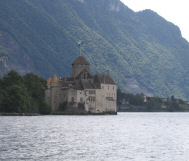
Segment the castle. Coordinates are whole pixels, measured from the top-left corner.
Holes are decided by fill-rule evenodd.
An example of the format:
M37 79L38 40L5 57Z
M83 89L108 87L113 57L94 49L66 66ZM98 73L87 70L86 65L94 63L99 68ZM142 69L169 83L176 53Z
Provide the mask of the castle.
M51 106L53 112L65 111L69 113L84 113L99 114L103 113L116 114L117 112L117 107L116 103L117 95L117 88L115 83L109 74L97 74L93 76L90 74L89 69L90 64L87 61L83 56L79 56L72 64L72 77L65 77L60 79L55 75L47 80L47 88L45 92L45 100L48 105Z

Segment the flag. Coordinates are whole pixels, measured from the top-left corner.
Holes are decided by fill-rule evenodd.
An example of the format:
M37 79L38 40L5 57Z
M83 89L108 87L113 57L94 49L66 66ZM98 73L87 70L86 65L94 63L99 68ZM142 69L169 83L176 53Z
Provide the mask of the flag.
M81 41L78 42L78 47L82 46L81 45Z

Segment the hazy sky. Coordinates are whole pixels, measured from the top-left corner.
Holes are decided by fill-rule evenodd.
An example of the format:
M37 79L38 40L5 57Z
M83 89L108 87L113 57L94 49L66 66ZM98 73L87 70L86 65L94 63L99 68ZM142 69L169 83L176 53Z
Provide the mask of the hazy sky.
M131 9L135 11L138 11L146 9L150 9L156 12L167 20L173 23L179 27L182 33L182 36L189 41L189 0L120 0Z

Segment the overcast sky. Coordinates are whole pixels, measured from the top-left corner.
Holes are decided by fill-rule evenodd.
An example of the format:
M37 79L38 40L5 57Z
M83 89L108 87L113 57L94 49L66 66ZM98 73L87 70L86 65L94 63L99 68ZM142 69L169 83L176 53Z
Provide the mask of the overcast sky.
M182 33L182 36L189 41L189 0L120 0L131 9L135 11L138 11L146 9L150 9L156 12L167 20L173 23L179 27Z

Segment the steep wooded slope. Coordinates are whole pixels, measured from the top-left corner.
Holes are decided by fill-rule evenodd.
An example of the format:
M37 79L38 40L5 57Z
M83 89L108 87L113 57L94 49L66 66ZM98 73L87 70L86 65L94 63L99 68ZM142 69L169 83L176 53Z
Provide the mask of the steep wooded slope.
M8 52L9 56L9 63L11 67L22 73L29 72L34 72L45 77L51 76L55 73L60 76L67 76L71 74L71 64L79 54L77 43L80 39L82 42L82 53L91 64L91 70L94 75L97 72L105 72L109 70L111 75L122 89L132 92L152 94L165 97L172 95L183 98L189 98L189 44L181 35L180 29L172 23L168 22L156 13L150 10L135 13L118 0L29 0L21 0L17 1L7 0L5 1L0 1L0 44L4 50Z

